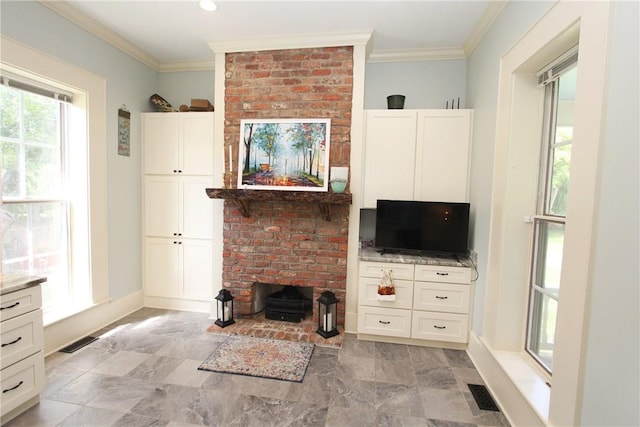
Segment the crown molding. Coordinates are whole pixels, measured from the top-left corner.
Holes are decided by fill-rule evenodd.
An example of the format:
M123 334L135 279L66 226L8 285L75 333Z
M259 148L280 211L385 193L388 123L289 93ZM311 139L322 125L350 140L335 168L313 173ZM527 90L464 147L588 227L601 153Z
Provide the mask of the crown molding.
M214 70L215 60L209 61L191 61L171 62L161 63L157 69L158 72L179 72L202 71L210 71Z
M300 35L296 36L276 37L267 37L259 39L234 40L226 41L209 42L209 47L217 54L221 53L274 50L289 49L344 46L359 46L364 45L368 56L371 51L371 43L373 31L366 32L354 32Z
M509 0L491 0L480 21L463 46L459 48L411 49L372 51L374 31L349 32L339 33L319 34L212 42L208 43L213 52L218 53L322 47L341 46L365 46L365 60L370 63L464 59L470 55L496 19L502 12ZM137 60L158 72L174 72L207 71L214 69L214 61L183 61L162 63L118 34L82 12L66 1L55 1L39 0L43 5Z
M105 26L82 12L66 1L50 1L40 0L40 3L55 12L98 37L151 68L157 71L160 67L160 62L124 38Z
M480 20L463 46L465 56L469 56L477 46L484 36L507 5L510 0L491 0Z
M414 61L439 60L466 59L465 51L461 48L428 48L426 49L387 50L373 52L370 56L368 60L369 63L384 62L395 62Z

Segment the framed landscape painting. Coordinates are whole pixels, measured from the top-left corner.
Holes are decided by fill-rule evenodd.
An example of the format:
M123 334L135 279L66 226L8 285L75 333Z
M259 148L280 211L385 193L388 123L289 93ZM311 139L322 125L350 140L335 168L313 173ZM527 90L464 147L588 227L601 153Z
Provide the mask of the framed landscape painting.
M238 188L255 189L311 191L328 191L330 140L330 119L247 119L241 121L238 172Z

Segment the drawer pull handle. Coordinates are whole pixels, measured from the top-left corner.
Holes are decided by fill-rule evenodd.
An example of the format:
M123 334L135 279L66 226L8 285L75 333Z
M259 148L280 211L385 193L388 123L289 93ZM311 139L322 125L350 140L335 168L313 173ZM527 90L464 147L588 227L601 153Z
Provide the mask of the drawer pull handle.
M446 329L446 326L440 326L434 325L434 328L444 330L442 329Z
M435 298L437 299L444 300L448 299L448 297L446 296L437 296L436 294Z
M4 307L0 307L0 310L3 310L13 308L19 305L20 303L19 301L9 306Z
M444 273L442 272L436 272L436 275L443 276L448 276L449 273L445 272Z
M21 336L19 337L13 341L8 343L4 343L0 346L3 347L18 343L20 340L21 342L22 337Z
M392 323L389 321L383 321L379 320L379 323L384 324L386 325Z
M16 389L22 385L24 381L20 381L17 385L11 388L3 390L3 393L5 393Z

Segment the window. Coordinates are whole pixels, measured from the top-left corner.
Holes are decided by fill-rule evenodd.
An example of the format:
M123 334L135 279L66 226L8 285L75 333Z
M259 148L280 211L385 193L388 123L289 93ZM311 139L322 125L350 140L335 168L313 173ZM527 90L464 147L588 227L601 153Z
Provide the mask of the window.
M70 202L67 189L66 161L68 104L71 97L30 81L12 76L8 77L3 71L4 84L0 86L0 141L2 152L2 274L21 274L46 276L49 282L43 288L43 304L45 309L66 303L70 297L70 246L69 241L70 225L69 220Z
M573 108L575 100L577 69L577 46L565 54L539 74L539 82L543 85L545 92L544 121L542 143L543 147L542 154L537 209L534 220L532 246L529 306L526 345L526 351L550 373L552 372L556 322L561 285L560 281L564 244L571 150L573 143Z

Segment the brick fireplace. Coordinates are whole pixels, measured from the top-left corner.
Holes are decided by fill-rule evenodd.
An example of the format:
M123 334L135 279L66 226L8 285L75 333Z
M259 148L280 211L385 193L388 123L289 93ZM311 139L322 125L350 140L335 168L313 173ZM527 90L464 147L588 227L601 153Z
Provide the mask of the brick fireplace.
M235 311L242 316L252 314L256 306L256 283L267 283L312 288L314 322L317 315L317 299L324 290L332 291L342 303L338 305L338 324L343 325L346 293L347 258L349 219L349 205L332 205L330 222L324 218L318 204L305 201L259 200L251 202L250 217L243 216L240 209L231 200L225 200L223 219L223 252L222 285L234 295ZM330 166L349 166L353 83L353 46L256 51L225 54L225 96L224 147L231 146L237 160L241 120L251 118L331 118ZM227 159L225 170L230 170Z

